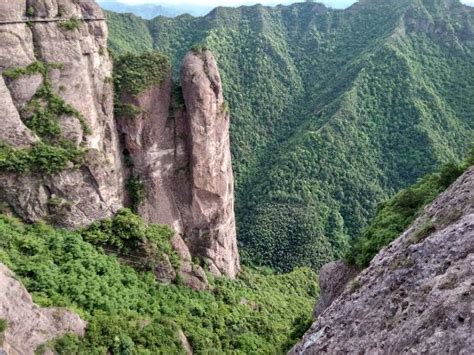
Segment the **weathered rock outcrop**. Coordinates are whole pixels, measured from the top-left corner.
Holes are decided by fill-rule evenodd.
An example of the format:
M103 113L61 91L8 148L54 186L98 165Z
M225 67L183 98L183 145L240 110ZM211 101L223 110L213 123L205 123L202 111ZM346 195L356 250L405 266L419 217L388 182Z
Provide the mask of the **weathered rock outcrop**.
M23 0L12 3L0 2L0 141L0 202L26 221L48 220L59 226L74 228L111 216L121 207L130 206L127 180L137 175L144 188L144 198L135 209L149 222L167 224L175 229L190 258L183 259L181 277L200 288L207 282L203 270L192 264L191 258L198 256L213 274L234 277L239 269L233 205L233 183L229 139L229 115L224 102L221 83L215 60L209 52L188 55L183 63L182 78L185 103L183 107L172 109L172 101L176 95L170 72L165 80L137 95L122 93L122 101L140 108L135 118L114 120L112 64L107 53L107 29L102 12L93 0ZM157 271L158 278L169 278L172 274L164 267ZM133 158L133 173L127 163L129 157Z
M228 109L223 97L222 85L216 62L209 50L198 54L191 52L185 57L181 72L181 81L188 120L191 179L191 202L189 215L185 227L185 241L190 247L192 254L200 255L209 263L210 269L214 274L223 274L233 277L239 272L239 259L237 248L234 207L234 191L230 149L229 132L230 117Z
M76 168L68 167L59 172L51 173L28 171L17 172L14 166L7 171L0 172L0 202L6 203L17 214L29 222L49 217L57 224L68 227L76 227L113 214L121 205L121 166L116 129L113 114L113 100L111 79L112 65L107 53L107 29L102 11L92 0L76 1L64 0L13 1L0 1L0 60L0 114L2 121L0 133L0 142L14 149L28 148L40 143L61 142L67 141L78 150L84 150L85 162ZM54 165L55 157L49 152L42 158ZM46 120L48 113L54 111L58 115L52 123ZM18 70L26 68L30 68L19 75ZM35 113L38 119L33 123Z
M421 354L470 354L474 352L474 340L472 332L474 320L474 168L471 168L431 204L405 233L378 254L367 269L348 285L342 295L318 317L301 342L291 350L290 354L402 354L406 353Z
M172 85L171 72L166 74L166 79L158 86L154 86L135 96L126 92L122 93L121 102L139 108L139 112L132 117L125 117L118 119L118 126L127 154L133 162L133 172L128 173L137 176L144 185L145 189L143 199L136 208L140 215L148 222L157 222L170 225L180 234L183 228L177 200L173 188L176 184L181 186L185 185L177 179L177 171L179 167L187 165L187 160L184 141L175 137L183 135L175 130L180 128L175 124L176 120L170 120L171 89Z
M0 306L0 319L7 320L7 327L0 339L0 354L2 349L9 355L24 355L33 354L36 348L40 345L48 341L61 336L67 333L74 333L80 336L84 335L86 324L78 315L64 309L54 308L40 308L33 303L31 296L5 265L0 264Z
M182 99L180 90L174 90L170 71L160 85L151 87L138 95L122 92L122 102L140 108L136 114L119 120L118 125L126 153L133 162L133 172L128 172L143 184L144 190L143 199L136 209L148 222L172 225L177 233L173 244L183 260L180 274L185 282L199 289L204 288L205 274L202 269L191 263L191 257L199 257L213 274L235 277L239 270L239 258L237 250L234 209L234 192L229 139L229 114L223 97L222 86L216 63L211 53L206 51L200 54L191 52L185 58L181 69ZM175 103L184 100L179 106Z
M348 265L343 261L337 261L326 264L319 270L319 279L320 295L314 310L314 318L316 318L324 312L332 303L336 299L343 293L348 282L356 276L358 272L355 268Z

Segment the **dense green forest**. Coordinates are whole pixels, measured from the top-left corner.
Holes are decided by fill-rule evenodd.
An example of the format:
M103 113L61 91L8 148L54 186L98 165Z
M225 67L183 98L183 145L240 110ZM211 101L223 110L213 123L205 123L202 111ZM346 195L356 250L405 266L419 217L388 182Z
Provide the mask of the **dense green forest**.
M316 275L309 269L298 269L287 275L276 275L268 269L253 270L244 269L237 280L208 276L212 288L208 291L195 291L179 284L159 284L152 272L156 259L164 252L172 255L169 239L173 234L167 226L145 225L140 218L127 210L122 210L114 219L98 222L84 230L70 231L53 228L43 223L28 225L15 218L0 215L0 260L15 272L38 304L45 306L65 306L77 312L89 323L85 337L66 336L50 344L59 354L167 354L184 353L178 332L184 332L196 354L207 354L211 349L218 353L283 353L293 345L309 326L314 301L318 294ZM139 268L129 266L131 261L123 257L132 251L137 251L145 242L150 256L140 262ZM103 246L114 247L119 257L104 253ZM180 262L175 258L173 264Z
M341 256L347 251L349 236L357 235L374 213L379 202L447 161L456 161L463 155L474 136L474 40L474 11L455 0L365 0L346 10L333 10L312 2L270 8L259 5L239 8L217 8L205 17L182 16L172 19L162 17L146 21L132 15L108 14L111 51L116 54L157 50L170 56L176 72L185 53L196 44L208 47L216 56L223 79L225 94L232 113L231 140L237 194L236 201L238 236L244 261L272 266L285 272L299 266L318 267L325 262Z

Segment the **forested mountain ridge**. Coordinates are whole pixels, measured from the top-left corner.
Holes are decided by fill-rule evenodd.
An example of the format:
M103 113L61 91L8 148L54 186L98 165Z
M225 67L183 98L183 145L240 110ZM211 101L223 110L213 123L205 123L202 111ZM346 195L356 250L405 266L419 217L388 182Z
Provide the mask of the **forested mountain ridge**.
M32 1L0 2L0 353L17 354L153 354L254 352L283 353L300 337L310 318L310 310L318 291L314 272L308 268L277 276L271 269L241 269L236 238L232 166L229 135L230 113L226 104L216 60L209 51L190 51L181 68L182 89L176 88L171 79L171 64L168 58L156 53L123 56L113 64L107 50L107 28L102 11L93 0Z
M19 1L0 3L0 288L0 328L0 353L115 354L282 354L298 341L311 322L311 309L320 292L314 269L293 267L306 264L316 269L325 261L340 256L359 267L370 265L316 323L329 326L309 333L301 345L309 352L372 349L385 351L455 352L471 346L472 257L474 249L474 147L462 163L450 162L380 205L376 202L442 162L459 158L472 139L472 35L472 10L454 1L362 1L346 11L334 11L314 3L272 8L259 6L217 10L203 18L183 17L147 22L135 17L109 14L116 55L132 47L137 52L110 59L104 15L94 0ZM236 171L239 238L247 253L242 266L237 245L232 154ZM378 204L376 216L348 249L348 237L363 227ZM341 288L331 290L321 277L321 300L333 299ZM356 349L353 335L368 339ZM276 268L255 267L248 262L267 264ZM331 341L319 348L314 339ZM401 239L394 241L411 224ZM232 148L229 131L232 122Z
M231 137L237 196L236 200L238 236L244 251L252 251L250 261L272 265L282 270L289 270L298 265L310 265L317 268L325 262L341 255L346 248L348 235L356 235L374 211L378 201L411 183L443 162L459 158L473 138L474 42L474 10L455 0L407 0L398 1L362 0L345 10L333 10L316 3L301 3L288 6L266 7L217 8L205 17L180 16L175 19L157 18L149 22L129 15L108 14L112 52L159 50L169 55L176 65L191 46L199 45L211 49L218 61L228 102L232 113Z

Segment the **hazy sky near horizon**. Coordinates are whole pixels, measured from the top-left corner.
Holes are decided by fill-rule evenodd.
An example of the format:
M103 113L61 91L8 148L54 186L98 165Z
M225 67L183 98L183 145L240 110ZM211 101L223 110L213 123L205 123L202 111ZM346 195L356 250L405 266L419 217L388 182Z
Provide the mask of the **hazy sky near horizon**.
M117 0L120 2L128 4L133 4L154 3L162 5L180 5L185 4L207 6L211 7L218 6L227 6L250 5L257 4L257 3L273 5L280 4L287 4L297 2L299 1L292 0L245 0ZM322 2L330 6L338 8L344 8L356 2L355 0L320 0L317 2ZM474 0L461 0L462 3L474 6Z

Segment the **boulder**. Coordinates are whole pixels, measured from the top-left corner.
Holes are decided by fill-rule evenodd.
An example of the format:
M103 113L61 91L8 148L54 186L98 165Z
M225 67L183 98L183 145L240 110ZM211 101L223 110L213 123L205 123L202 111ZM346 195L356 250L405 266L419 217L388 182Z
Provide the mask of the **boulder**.
M320 269L319 276L320 295L314 310L314 317L316 318L323 313L323 311L329 307L335 299L337 299L343 292L346 287L348 282L356 276L358 272L355 268L340 260L326 264Z
M26 355L33 354L38 346L48 341L66 334L67 333L73 333L83 337L87 323L74 313L65 309L59 308L42 308L34 304L31 296L6 266L2 264L0 264L0 306L0 319L7 320L7 327L3 335L3 344L0 342L0 355L2 346L5 354L12 355Z

